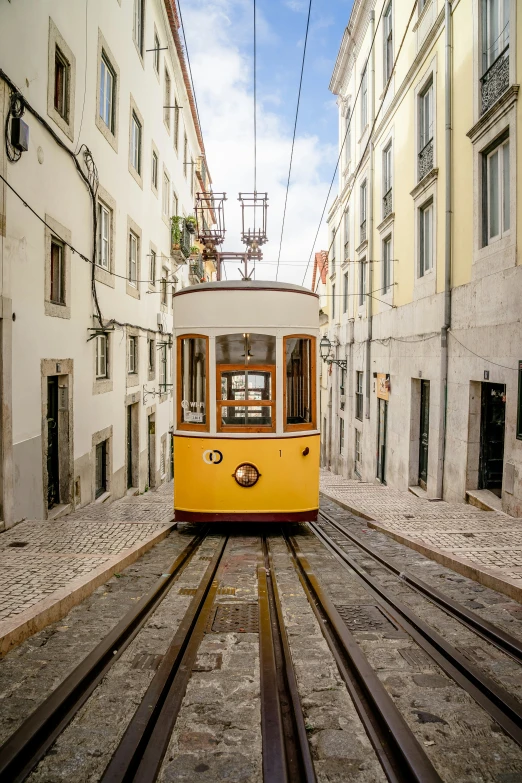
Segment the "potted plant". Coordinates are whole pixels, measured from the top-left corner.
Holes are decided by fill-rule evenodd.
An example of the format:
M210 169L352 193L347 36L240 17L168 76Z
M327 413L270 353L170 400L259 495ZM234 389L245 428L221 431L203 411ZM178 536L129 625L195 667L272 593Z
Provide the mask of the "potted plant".
M185 224L187 229L189 233L193 234L196 232L197 224L195 216L192 215L185 218Z
M190 255L193 256L199 256L200 254L200 252L199 247L194 245L195 246L191 246L190 251Z
M182 218L179 216L173 216L171 219L171 233L172 251L180 250L181 244L182 226L181 228Z

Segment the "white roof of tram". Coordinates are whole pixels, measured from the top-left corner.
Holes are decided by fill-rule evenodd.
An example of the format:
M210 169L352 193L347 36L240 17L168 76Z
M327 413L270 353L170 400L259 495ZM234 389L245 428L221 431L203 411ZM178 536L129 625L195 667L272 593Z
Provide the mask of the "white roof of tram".
M212 290L223 291L227 290L242 291L261 291L265 290L272 291L284 291L303 294L319 298L318 294L305 287L291 283L271 281L245 280L223 280L189 286L178 291L173 294L174 297L190 293L205 292Z

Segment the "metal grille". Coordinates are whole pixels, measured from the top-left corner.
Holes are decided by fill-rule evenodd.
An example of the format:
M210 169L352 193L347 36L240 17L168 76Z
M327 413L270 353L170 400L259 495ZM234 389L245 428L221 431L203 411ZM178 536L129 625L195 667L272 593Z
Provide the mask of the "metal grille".
M365 631L384 632L397 630L396 628L380 610L377 606L371 605L351 605L349 606L336 606L337 610L350 631Z
M259 473L255 466L245 462L236 469L234 476L238 484L243 487L251 487L256 483L259 477Z
M392 209L392 190L391 187L383 197L383 218L385 218L391 213Z
M430 659L422 650L413 648L414 649L399 649L399 653L410 666L415 667L423 667L428 666L432 663Z
M132 661L131 668L135 669L150 670L157 670L163 658L163 655L146 653L139 653Z
M433 137L427 143L420 152L418 157L419 159L419 180L422 180L433 168Z
M485 113L509 87L509 51L505 50L497 59L484 74L481 79L481 114Z
M213 633L259 633L259 628L258 607L257 603L233 603L228 604L221 604L216 609L210 627L209 631Z

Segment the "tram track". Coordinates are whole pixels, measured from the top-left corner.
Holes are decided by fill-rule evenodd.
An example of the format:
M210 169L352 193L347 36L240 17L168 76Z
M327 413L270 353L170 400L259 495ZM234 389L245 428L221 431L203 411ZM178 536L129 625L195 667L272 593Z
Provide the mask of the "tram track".
M492 679L470 661L456 648L416 614L413 610L395 597L390 590L386 589L348 554L341 547L318 523L308 523L310 530L365 589L375 602L398 626L404 630L445 673L467 692L518 745L522 747L522 704L503 687ZM498 630L498 639L510 636ZM326 521L330 522L329 515L320 512ZM350 543L354 543L351 537L345 537ZM492 634L494 625L487 630ZM511 647L516 650L515 639ZM365 549L367 554L372 554Z

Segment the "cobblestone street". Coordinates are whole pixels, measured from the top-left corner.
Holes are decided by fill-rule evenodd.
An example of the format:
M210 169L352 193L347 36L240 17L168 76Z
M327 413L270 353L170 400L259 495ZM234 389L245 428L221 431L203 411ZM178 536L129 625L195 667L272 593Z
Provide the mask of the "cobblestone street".
M474 506L441 501L431 502L407 492L389 488L385 486L345 479L324 469L321 473L321 492L347 509L367 519L370 526L413 548L439 562L494 589L499 590L518 600L522 600L522 530L520 521L502 513L482 511Z

